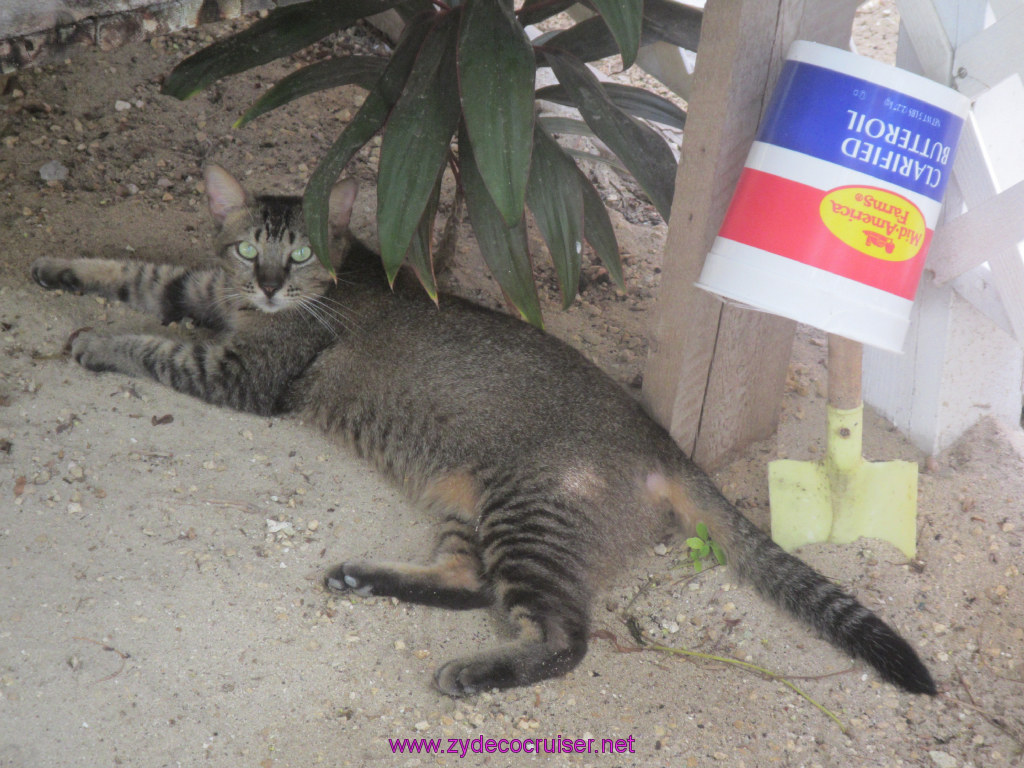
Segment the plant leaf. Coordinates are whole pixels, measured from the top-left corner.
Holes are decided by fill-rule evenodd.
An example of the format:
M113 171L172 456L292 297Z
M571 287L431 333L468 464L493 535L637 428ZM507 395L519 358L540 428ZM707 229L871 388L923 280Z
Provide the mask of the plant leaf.
M664 42L696 52L700 37L703 13L702 9L670 0L645 0L643 18L642 46L657 42Z
M537 124L543 127L549 134L566 134L582 136L594 138L595 134L593 132L585 122L577 118L553 116L549 115L542 115L537 117Z
M406 255L406 260L430 297L436 304L438 300L438 295L432 260L432 238L435 218L439 200L441 184L441 176L439 176L418 227L413 237Z
M167 77L161 92L183 100L189 98L220 78L247 70L295 52L338 30L347 28L363 17L381 12L399 4L400 0L349 0L343 3L336 0L312 0L308 2L278 8L240 33L218 41L190 56L177 65Z
M640 43L644 0L591 0L611 32L616 42L622 58L623 69L627 69L634 63Z
M440 17L428 34L403 90L392 111L384 132L380 153L378 177L378 227L382 256L389 280L393 280L402 263L450 150L450 143L459 119L460 110L456 80L455 50L458 31L459 13L455 11Z
M576 4L577 0L541 0L538 2L528 3L516 13L521 26L526 26L539 23L563 11Z
M303 68L285 77L266 92L234 123L233 128L239 128L259 116L305 95L343 85L354 84L368 90L374 86L385 68L387 61L381 57L354 55L339 59L328 59Z
M564 310L570 306L578 291L582 252L584 221L584 201L576 166L547 132L538 125L534 131L534 146L527 193L528 205L546 242L560 281Z
M566 89L584 119L594 132L624 163L650 198L664 219L668 221L674 189L676 162L670 149L663 139L649 127L637 121L613 104L601 88L596 78L585 65L576 58L558 51L547 51L545 55L559 81Z
M720 545L715 542L711 542L710 545L712 552L718 564L724 566L726 563L726 557L724 551Z
M686 539L686 543L693 553L697 553L704 545L704 541L700 538L695 536Z
M710 536L709 531L705 523L699 522L696 526L696 533L699 538L705 542L709 541Z
M581 180L581 188L584 204L584 230L586 239L608 271L614 282L621 290L625 290L625 286L617 240L606 208L599 194L585 174L577 168L578 175Z
M477 166L473 152L464 130L460 130L459 143L460 174L470 219L483 257L507 298L518 310L523 319L538 327L542 327L542 317L532 271L527 243L525 224L521 221L511 227L507 225L488 194Z
M311 176L304 194L303 208L311 245L322 263L330 270L328 206L331 188L354 154L376 133L387 117L409 75L416 57L431 26L428 22L428 17L424 15L418 23L414 20L407 25L403 36L374 89L369 93L356 114L327 152Z
M702 14L700 9L667 0L645 0L640 45L644 46L659 42L665 42L696 52L700 37ZM546 46L555 47L572 54L583 61L593 61L611 56L619 51L616 41L604 19L594 16L553 34L543 36L537 40Z
M672 102L645 89L614 83L604 82L600 85L612 103L634 116L660 123L682 130L685 124L686 113ZM575 105L565 88L559 85L540 88L536 93L536 98L572 107Z
M467 0L463 6L458 55L458 71L463 117L481 176L496 206L509 227L522 218L533 141L534 93L536 61L532 46L510 8L498 0Z

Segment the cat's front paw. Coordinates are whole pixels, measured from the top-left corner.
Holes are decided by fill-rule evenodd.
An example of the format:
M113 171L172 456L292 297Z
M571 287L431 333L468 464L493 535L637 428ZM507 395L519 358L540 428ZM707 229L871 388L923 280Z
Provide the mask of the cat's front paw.
M338 593L352 591L362 596L370 596L374 594L374 582L370 570L367 566L356 563L343 563L334 567L325 577L324 584L328 590Z
M96 372L118 371L122 369L117 363L118 358L113 351L113 338L108 336L91 332L86 328L75 332L69 340L70 354L74 361L89 370Z
M71 260L43 257L33 262L30 269L31 277L38 285L47 290L63 289L69 291L81 291L81 283L73 268Z

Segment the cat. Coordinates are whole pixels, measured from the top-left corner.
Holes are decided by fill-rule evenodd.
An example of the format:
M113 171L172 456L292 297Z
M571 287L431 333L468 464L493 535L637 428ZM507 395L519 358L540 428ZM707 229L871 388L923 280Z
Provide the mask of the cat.
M156 315L165 323L190 318L216 332L209 340L80 332L71 343L72 359L90 370L145 376L211 403L263 415L294 413L352 447L442 520L427 564L348 561L331 568L324 581L330 591L384 596L453 609L495 608L510 624L511 639L488 650L446 662L435 671L435 687L451 697L530 683L565 674L586 655L595 591L626 557L670 532L690 536L703 521L733 568L762 595L805 621L839 648L873 666L883 679L914 693L936 694L935 682L911 646L877 616L800 560L784 551L731 504L630 395L572 347L519 320L446 294L435 305L418 286L387 282L379 256L350 234L349 221L358 186L352 179L335 184L328 204L336 280L318 263L305 236L300 198L250 195L226 170L211 164L204 174L220 265L209 270L111 260L40 258L30 272L41 287L100 294Z

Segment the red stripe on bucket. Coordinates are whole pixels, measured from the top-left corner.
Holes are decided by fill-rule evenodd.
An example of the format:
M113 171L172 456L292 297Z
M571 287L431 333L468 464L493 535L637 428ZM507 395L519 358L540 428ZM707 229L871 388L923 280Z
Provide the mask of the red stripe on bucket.
M723 237L844 277L907 299L913 300L932 233L931 228L916 234L920 242L913 257L899 261L891 260L892 242L869 227L854 232L858 239L853 247L832 232L822 219L822 202L830 192L750 168L744 168L727 215L719 233ZM866 194L874 188L864 187Z

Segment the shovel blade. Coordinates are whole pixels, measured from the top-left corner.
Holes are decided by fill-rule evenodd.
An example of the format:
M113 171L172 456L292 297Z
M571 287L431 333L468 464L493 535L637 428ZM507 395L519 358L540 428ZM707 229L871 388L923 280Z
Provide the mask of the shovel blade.
M895 545L909 558L916 556L916 526L918 467L916 463L902 461L864 462L847 477L841 492L837 492L836 481L832 483L834 519L830 540L837 543L849 543L862 536L882 539Z
M849 543L861 537L877 538L890 542L911 558L916 555L917 463L903 461L863 462L845 472L829 471L824 463L780 460L769 463L769 483L772 537L787 552L809 543L820 542Z
M833 523L832 497L828 475L823 464L818 462L787 460L776 460L769 463L769 483L771 526L771 534L774 541L786 551L792 551L805 544L828 541Z

